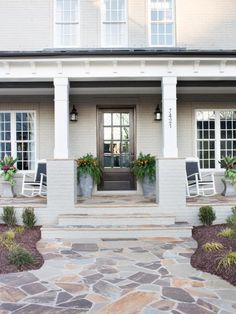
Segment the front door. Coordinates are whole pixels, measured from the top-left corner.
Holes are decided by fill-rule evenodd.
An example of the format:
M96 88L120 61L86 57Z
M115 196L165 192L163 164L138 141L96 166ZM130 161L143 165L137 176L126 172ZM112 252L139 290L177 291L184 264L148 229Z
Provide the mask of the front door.
M133 190L135 187L133 175L130 170L130 165L134 155L134 110L129 108L127 109L99 109L98 114L99 157L101 163L103 168L103 176L101 185L97 188L100 190Z

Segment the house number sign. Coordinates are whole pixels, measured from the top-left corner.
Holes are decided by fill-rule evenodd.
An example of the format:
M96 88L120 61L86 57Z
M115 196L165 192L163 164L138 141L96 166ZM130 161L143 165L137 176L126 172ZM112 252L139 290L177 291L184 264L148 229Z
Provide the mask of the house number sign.
M169 108L169 112L168 116L169 120L169 127L172 128L172 119L173 121L172 112L172 108Z

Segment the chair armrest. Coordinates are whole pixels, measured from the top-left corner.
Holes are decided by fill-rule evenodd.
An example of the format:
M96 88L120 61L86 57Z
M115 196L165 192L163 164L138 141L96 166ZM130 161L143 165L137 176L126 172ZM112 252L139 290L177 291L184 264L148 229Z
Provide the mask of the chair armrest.
M34 179L34 174L32 174L24 173L23 176L23 183L27 177L32 179L33 177Z
M206 173L208 174L204 174L203 173L202 178L211 177L212 181L214 181L214 174L212 173Z
M195 177L194 178L197 182L198 178L198 173L194 173L192 174L188 176L187 175L187 179L190 179L191 177ZM192 180L193 180L193 179L192 178Z

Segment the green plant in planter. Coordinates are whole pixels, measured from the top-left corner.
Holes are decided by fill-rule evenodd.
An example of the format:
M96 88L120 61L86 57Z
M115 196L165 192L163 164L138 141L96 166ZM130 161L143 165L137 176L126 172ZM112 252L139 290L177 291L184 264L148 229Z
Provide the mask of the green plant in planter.
M136 160L132 162L132 165L131 170L137 178L138 180L142 182L143 181L145 176L147 176L151 182L154 182L156 178L156 163L155 156L150 156L152 155L148 154L145 155L141 152Z
M3 178L4 180L9 182L12 185L10 186L14 186L16 182L15 183L14 176L17 171L17 168L13 165L16 163L17 159L15 159L12 157L7 155L1 160L0 161L0 170L1 170L0 174Z
M236 157L234 156L226 156L220 161L219 162L224 169L225 169L225 173L224 174L225 178L230 180L231 184L235 184L236 182Z
M98 161L98 159L91 154L87 154L87 155L80 157L77 161L77 169L78 181L80 177L80 176L84 174L86 175L87 174L91 176L96 184L99 184L101 180L102 176L102 169Z

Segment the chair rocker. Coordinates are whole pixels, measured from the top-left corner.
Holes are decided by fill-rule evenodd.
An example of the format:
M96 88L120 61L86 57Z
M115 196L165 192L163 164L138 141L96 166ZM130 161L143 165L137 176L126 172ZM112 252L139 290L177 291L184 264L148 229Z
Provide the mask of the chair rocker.
M204 196L211 196L216 194L214 175L209 173L205 174L201 174L199 160L200 159L191 157L186 159L186 187L187 197Z
M40 161L37 164L37 169L35 175L35 176L27 174L23 174L22 191L21 195L28 197L32 197L37 196L46 197L47 193L47 171L46 162Z

